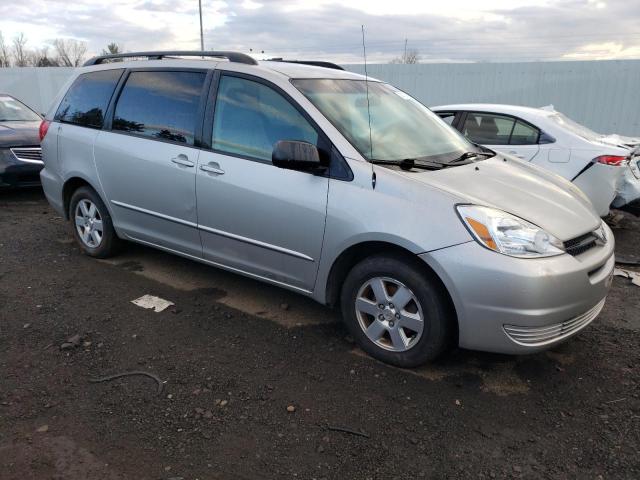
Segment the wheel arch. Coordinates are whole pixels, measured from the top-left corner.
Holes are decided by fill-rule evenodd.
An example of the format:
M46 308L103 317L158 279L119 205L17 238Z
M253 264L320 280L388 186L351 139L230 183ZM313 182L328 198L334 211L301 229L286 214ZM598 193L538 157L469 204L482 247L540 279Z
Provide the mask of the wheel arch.
M83 186L87 186L93 189L99 195L98 191L89 181L84 178L80 176L72 176L65 181L63 187L62 192L62 196L64 212L64 217L67 221L69 218L69 207L71 198L74 192L79 188Z
M459 325L457 311L452 297L444 282L433 268L411 251L394 243L382 241L365 241L350 246L341 253L333 263L326 281L325 298L325 303L332 308L339 306L341 289L344 280L350 270L358 263L366 258L374 255L383 254L398 257L415 266L426 275L435 281L441 290L446 304L453 318L453 333L452 344L457 346Z

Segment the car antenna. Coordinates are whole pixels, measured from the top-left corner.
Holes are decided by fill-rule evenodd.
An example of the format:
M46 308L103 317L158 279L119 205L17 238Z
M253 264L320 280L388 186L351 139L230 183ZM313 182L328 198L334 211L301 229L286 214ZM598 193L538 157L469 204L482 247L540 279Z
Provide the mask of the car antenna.
M370 103L369 100L368 76L367 67L366 53L365 38L365 34L364 25L362 25L362 34L363 56L364 60L365 80L366 89L367 105L368 120L370 143L370 155L369 159L372 160L373 158L372 134L371 125ZM374 168L373 163L370 162L372 171L372 188L375 189L376 185L376 174Z

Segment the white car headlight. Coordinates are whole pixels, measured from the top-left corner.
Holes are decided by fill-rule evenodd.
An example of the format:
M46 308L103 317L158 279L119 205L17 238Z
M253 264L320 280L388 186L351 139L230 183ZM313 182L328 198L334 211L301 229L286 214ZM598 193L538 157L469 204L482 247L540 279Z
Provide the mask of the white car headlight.
M534 258L554 256L565 253L563 244L559 239L533 224L520 218L500 210L487 207L471 205L458 205L457 209L462 220L477 241L487 248L506 255L523 258Z
M602 245L606 244L608 240L606 230L604 226L604 221L601 221L601 224L599 228L592 233L596 236L598 242Z

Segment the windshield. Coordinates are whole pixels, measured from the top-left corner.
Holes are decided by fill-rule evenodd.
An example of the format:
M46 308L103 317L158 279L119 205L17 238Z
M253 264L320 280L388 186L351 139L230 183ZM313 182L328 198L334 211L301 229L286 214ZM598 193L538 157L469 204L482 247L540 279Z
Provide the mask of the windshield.
M548 117L565 129L585 139L590 140L599 140L604 136L601 134L599 134L580 124L570 119L561 113L557 112Z
M405 93L387 84L376 82L368 82L369 98L367 102L367 86L365 80L305 79L292 80L295 87L308 98L366 159L375 161L430 160L445 163L458 158L467 151L478 151L475 147L423 105ZM369 127L368 104L371 116Z
M6 96L0 96L0 121L37 121L41 119L36 113L14 98Z

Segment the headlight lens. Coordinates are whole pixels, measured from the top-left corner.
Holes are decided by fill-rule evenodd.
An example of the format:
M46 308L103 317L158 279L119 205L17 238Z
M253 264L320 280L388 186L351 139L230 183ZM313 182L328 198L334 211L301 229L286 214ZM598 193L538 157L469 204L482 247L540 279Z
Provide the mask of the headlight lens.
M601 224L599 228L592 233L596 236L598 242L603 245L605 245L606 244L608 240L605 227L604 221L601 221Z
M475 238L480 244L492 250L506 255L523 258L535 258L559 255L564 253L564 246L560 240L533 224L527 221L503 211L487 207L471 205L459 205L457 209L461 218Z

